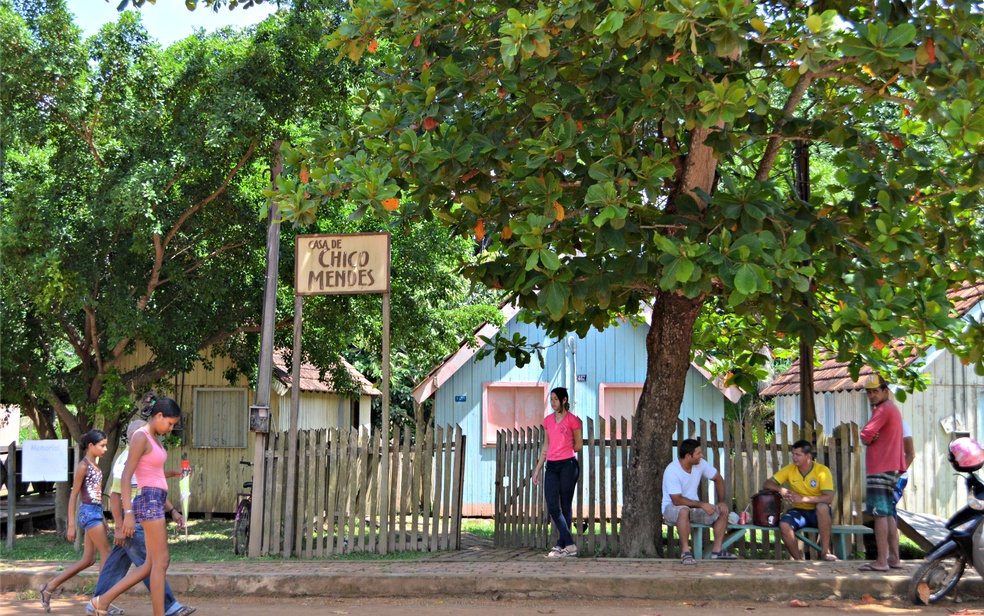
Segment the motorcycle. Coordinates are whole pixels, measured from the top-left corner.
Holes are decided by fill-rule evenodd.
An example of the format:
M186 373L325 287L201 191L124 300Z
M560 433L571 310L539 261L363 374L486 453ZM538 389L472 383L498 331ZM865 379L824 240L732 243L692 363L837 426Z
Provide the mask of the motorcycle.
M936 603L954 589L961 578L968 563L984 578L984 492L984 485L973 472L954 464L955 468L967 473L968 504L954 515L945 525L949 532L946 538L937 544L911 578L908 591L909 599L916 605Z

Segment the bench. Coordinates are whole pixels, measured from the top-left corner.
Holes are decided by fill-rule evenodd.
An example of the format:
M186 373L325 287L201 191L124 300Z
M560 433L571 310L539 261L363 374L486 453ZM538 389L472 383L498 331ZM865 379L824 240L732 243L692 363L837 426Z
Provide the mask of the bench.
M873 534L873 530L865 526L857 525L833 525L831 531L831 541L834 553L840 560L847 560L848 553L847 542L847 536L857 534ZM767 527L751 525L730 524L721 549L726 549L745 536L747 531L770 531L780 533L779 527ZM693 536L693 553L696 559L709 558L711 547L703 549L703 532L695 532ZM794 532L797 538L816 550L821 552L821 547L814 541L806 537L804 533L819 533L819 529L806 527ZM692 529L698 530L711 529L711 525L691 524Z

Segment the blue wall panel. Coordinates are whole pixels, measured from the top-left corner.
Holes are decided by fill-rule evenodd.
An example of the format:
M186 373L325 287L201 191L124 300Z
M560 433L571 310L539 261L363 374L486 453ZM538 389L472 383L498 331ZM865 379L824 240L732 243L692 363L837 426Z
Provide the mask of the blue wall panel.
M435 423L440 426L459 424L467 438L465 464L465 489L463 501L467 505L486 505L494 503L495 463L495 447L482 447L482 395L484 382L549 382L550 388L564 386L571 390L574 413L583 420L590 417L597 422L599 414L598 386L602 383L644 383L646 368L645 338L649 326L634 327L628 323L599 332L593 328L583 339L572 335L566 340L545 339L545 332L529 324L519 323L514 319L507 324L503 333L511 337L517 331L531 343L539 342L548 348L544 353L545 367L541 367L535 355L530 363L520 369L510 360L496 366L493 356L489 356L480 361L469 360L435 392ZM692 419L699 424L700 419L721 423L724 415L724 396L695 369L691 368L687 376L686 389L680 411L681 420ZM577 363L577 374L586 375L586 382L576 383L573 357ZM576 346L573 354L568 343L571 337ZM466 396L465 402L455 402L455 396Z

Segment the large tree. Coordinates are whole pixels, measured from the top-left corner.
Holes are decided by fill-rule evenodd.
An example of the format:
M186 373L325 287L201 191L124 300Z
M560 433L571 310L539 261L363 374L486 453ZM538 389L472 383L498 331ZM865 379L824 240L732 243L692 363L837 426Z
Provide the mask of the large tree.
M268 185L274 139L296 139L344 116L348 89L361 73L333 65L333 55L315 41L338 16L323 10L281 12L252 29L195 35L164 49L148 37L136 12L128 12L86 40L62 1L0 3L3 56L2 122L4 191L2 250L4 401L21 403L37 421L40 433L51 436L43 410L53 407L66 432L76 439L98 422L115 438L119 421L132 411L130 397L160 379L188 369L208 346L232 342L257 329L263 282L265 229L256 216L269 203L260 192ZM131 350L138 339L154 350L154 362L122 375L112 367L115 361ZM292 249L288 234L282 251Z
M77 438L94 425L104 425L115 447L118 425L133 413L132 396L190 368L195 361L212 359L207 349L232 356L236 369L225 376L233 381L239 372L255 380L260 308L265 270L265 227L256 214L268 211L269 169L276 155L275 137L302 144L315 138L326 124L345 123L348 92L365 72L351 65L339 67L318 39L337 19L336 2L304 3L249 30L195 35L164 50L148 38L134 11L85 41L61 2L2 3L4 80L2 126L4 161L2 309L2 401L21 404L44 438L54 438L51 407L67 433ZM393 236L393 346L404 373L415 374L457 346L459 336L493 315L496 297L483 289L476 294L455 271L472 252L471 243L430 222L399 228ZM325 369L338 368L338 354L354 356L365 370L378 373L380 298L348 296L310 299L304 328L304 358ZM294 233L388 230L384 221L349 219L353 209L338 198L327 204L315 224L282 228L278 313L280 346L290 349ZM154 350L154 362L120 375L112 362L132 350L138 339ZM336 370L334 382L345 385L348 372ZM410 418L414 407L401 398Z
M354 62L368 53L384 54L375 82L352 99L363 111L357 124L333 130L299 158L312 169L307 198L288 181L283 197L298 215L311 216L322 201L340 194L384 219L433 219L492 244L467 271L475 280L511 291L550 335L607 326L617 317L651 304L647 376L635 418L633 451L625 491L625 555L656 555L662 470L671 460L671 442L690 362L699 350L725 356L734 367L731 381L750 388L766 358L759 350L784 338L803 338L831 350L857 370L866 362L911 388L921 384L898 360L925 342L948 348L983 372L984 329L954 320L945 291L982 275L981 207L983 110L979 109L984 53L980 4L970 2L825 0L811 3L679 0L554 1L534 3L440 0L436 2L362 0L355 3L329 41ZM803 144L835 172L814 178L808 200L788 188L791 145ZM895 336L910 342L900 347L885 346Z

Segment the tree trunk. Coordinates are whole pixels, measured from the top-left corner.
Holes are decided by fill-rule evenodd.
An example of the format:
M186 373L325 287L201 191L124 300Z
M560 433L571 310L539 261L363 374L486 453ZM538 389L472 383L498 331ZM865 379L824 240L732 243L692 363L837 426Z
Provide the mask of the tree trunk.
M647 375L633 422L633 445L628 474L624 485L625 519L621 537L623 553L628 557L654 557L662 554L662 543L655 540L662 532L661 508L663 471L671 461L673 443L672 439L684 395L687 375L690 365L693 328L704 301L703 295L691 300L674 292L659 292L653 310L651 327L646 339L647 361Z
M55 510L56 532L58 536L64 538L67 534L68 506L72 483L67 481L65 482L56 482L55 503Z
M24 414L32 421L39 440L47 440L57 438L53 422L48 409L39 409L33 399L28 398L22 407Z

